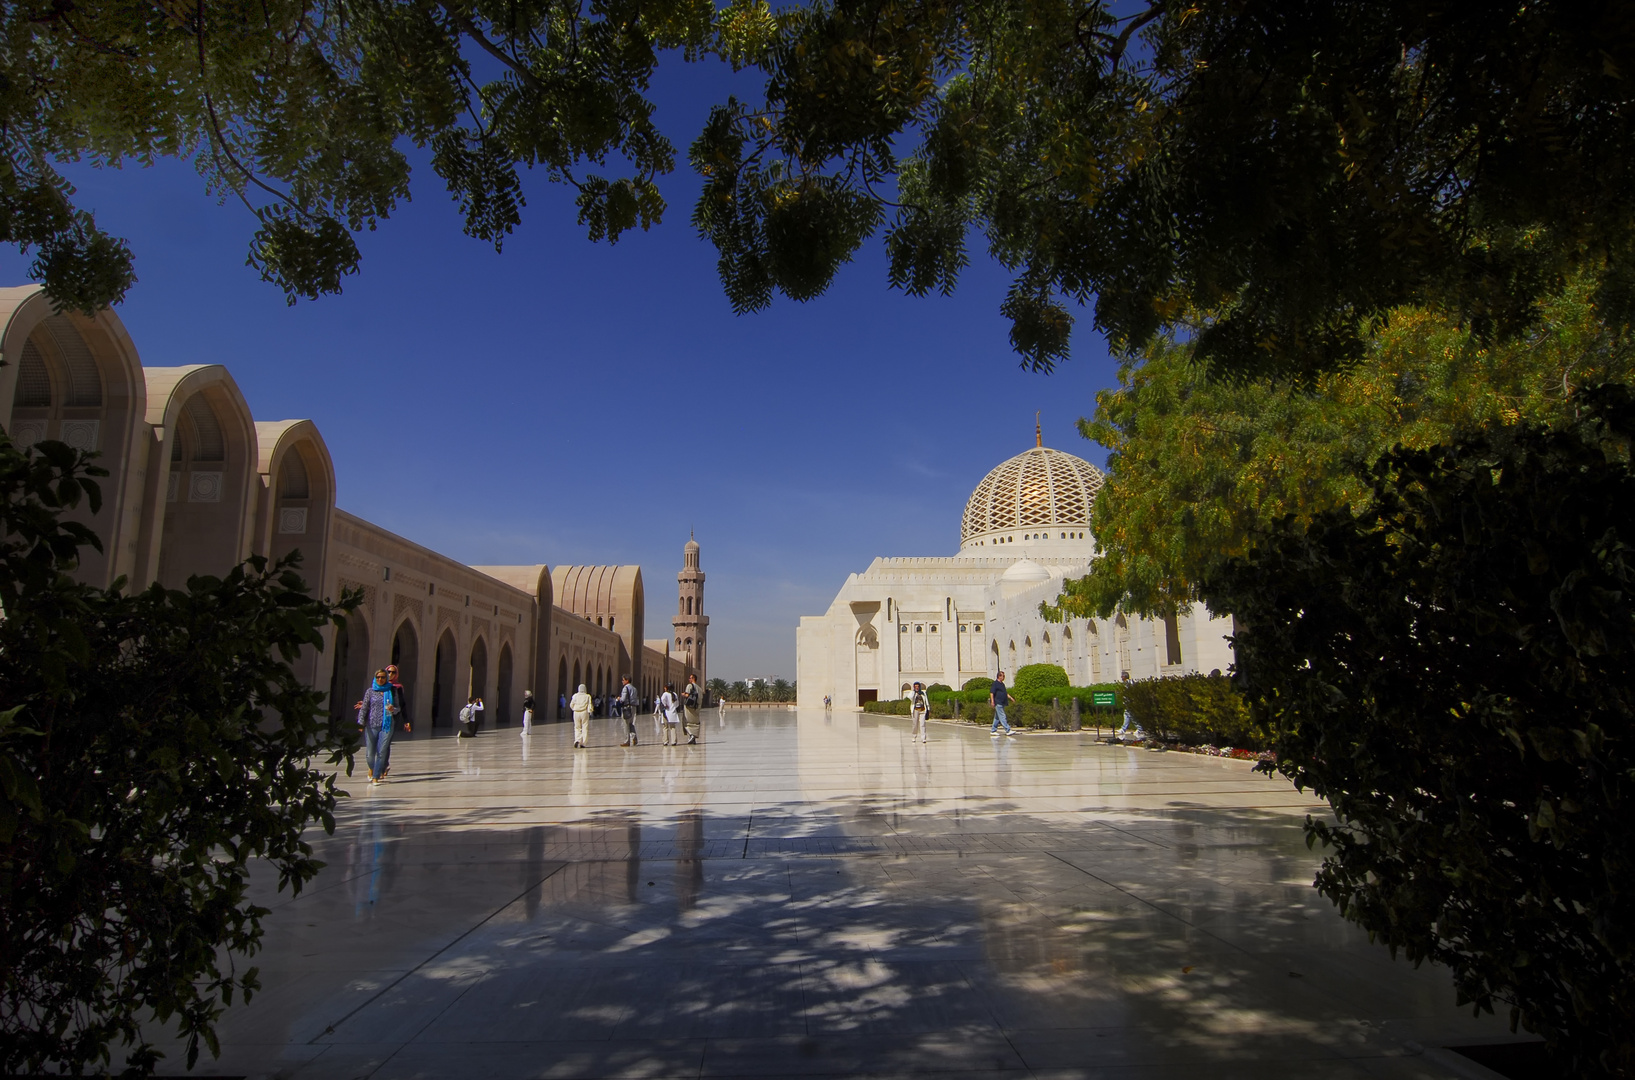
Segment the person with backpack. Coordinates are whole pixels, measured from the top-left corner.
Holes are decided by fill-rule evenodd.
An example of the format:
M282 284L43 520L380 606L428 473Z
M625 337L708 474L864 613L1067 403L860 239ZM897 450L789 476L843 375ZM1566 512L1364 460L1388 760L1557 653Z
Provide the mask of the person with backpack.
M638 740L634 720L638 699L635 689L631 684L629 676L621 676L622 683L617 700L617 706L626 728L626 740L620 746L636 746Z
M664 745L678 745L677 729L682 723L681 713L683 708L680 700L676 694L673 684L666 684L658 702Z
M927 723L929 711L929 697L921 682L915 681L910 695L911 741L917 737L922 743L928 742Z
M696 682L696 676L690 674L682 697L683 715L682 731L688 744L696 744L702 728L700 718L701 692Z
M522 729L521 733L524 737L530 733L532 720L536 704L536 700L530 689L525 691L522 701L523 710L522 719Z
M456 737L469 738L475 737L484 707L481 697L473 695L469 697L468 701L459 714L460 727Z
M574 731L574 748L587 748L588 744L589 721L594 708L593 697L588 693L586 684L580 683L576 693L570 700L568 704L573 715Z
M383 781L387 766L394 718L398 710L395 696L385 670L375 672L374 680L357 705L357 720L364 733L366 748L366 762L370 777L370 784L375 785Z

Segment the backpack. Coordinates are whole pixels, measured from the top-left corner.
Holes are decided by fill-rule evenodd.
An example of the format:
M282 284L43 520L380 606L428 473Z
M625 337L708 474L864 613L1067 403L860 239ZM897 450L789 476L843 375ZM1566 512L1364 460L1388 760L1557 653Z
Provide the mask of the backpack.
M685 701L685 706L689 709L696 710L700 704L696 690L690 689L686 692Z
M459 718L462 723L470 723L475 714L472 705L468 704L462 708Z

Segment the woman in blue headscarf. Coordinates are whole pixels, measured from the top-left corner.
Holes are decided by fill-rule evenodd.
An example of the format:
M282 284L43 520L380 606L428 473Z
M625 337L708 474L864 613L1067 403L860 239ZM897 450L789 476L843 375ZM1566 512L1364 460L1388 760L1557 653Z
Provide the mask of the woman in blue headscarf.
M366 690L362 700L358 704L358 721L364 732L370 781L373 786L383 780L387 768L394 717L398 709L395 693L384 670L377 670L373 684Z

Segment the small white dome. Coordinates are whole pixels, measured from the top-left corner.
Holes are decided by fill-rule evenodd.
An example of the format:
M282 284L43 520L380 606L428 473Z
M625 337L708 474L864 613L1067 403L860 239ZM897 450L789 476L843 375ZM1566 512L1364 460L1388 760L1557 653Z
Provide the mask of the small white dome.
M1000 581L1006 585L1031 585L1049 580L1052 574L1046 567L1030 559L1023 558L1017 561L1003 572Z

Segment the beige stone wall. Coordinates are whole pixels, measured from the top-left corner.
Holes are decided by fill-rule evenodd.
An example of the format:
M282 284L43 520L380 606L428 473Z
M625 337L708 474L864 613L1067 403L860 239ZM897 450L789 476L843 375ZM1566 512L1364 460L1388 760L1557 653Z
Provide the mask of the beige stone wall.
M615 633L619 640L619 654L613 666L615 688L620 676L628 675L640 687L643 632L645 619L645 596L640 566L558 566L552 570L552 588L556 604L567 612ZM570 695L577 684L572 682L570 670Z
M317 426L306 420L257 422L227 369L219 365L145 369L118 317L108 310L91 319L55 313L38 286L0 289L0 421L21 445L52 438L97 451L111 475L102 482L103 510L74 513L100 536L106 553L84 552L77 576L102 587L123 575L138 590L155 581L180 589L193 574L222 575L252 554L276 559L299 550L302 575L317 594L333 599L355 589L364 599L342 626L327 629L324 648L299 655L295 669L310 685L328 691L334 713L346 714L376 670L395 660L403 670L411 723L448 728L473 690L485 696L485 722L503 724L520 719L523 692L534 690L542 720L555 715L558 697L583 681L597 694L611 694L627 673L647 697L665 679L681 684L687 672L663 640L655 653L643 646L645 601L640 567L467 566L336 508L337 482L331 457Z
M617 691L624 655L624 643L617 632L558 606L552 614L549 652L553 661L553 680L559 691L549 715L555 716L560 710L562 694L571 697L580 683L585 684L592 695L601 696Z
M329 575L324 592L337 598L345 589L362 590L365 602L348 620L344 647L327 649L331 661L342 659L342 680L333 683L337 706L347 708L373 672L395 659L402 671L411 721L436 728L451 727L473 689L485 698L487 725L520 721L522 692L528 687L537 621L534 598L526 592L337 508L329 540Z
M16 442L25 446L42 439L57 439L101 455L99 462L111 475L100 481L103 499L101 511L93 516L85 504L66 516L92 528L103 542L103 552L82 551L79 578L102 587L123 575L139 588L150 580L136 566L147 460L146 387L136 349L117 317L106 311L91 320L76 314L56 314L38 287L0 288L0 420Z

